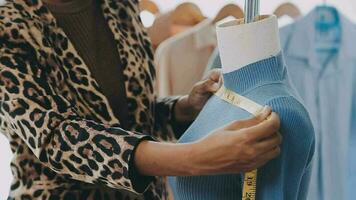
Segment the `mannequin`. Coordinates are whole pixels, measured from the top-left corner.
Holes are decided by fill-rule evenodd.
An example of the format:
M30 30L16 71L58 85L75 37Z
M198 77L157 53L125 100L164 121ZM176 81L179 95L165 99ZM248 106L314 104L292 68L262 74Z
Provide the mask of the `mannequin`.
M267 200L272 199L276 200L289 199L293 200L306 199L307 190L310 177L311 162L314 151L314 131L308 113L298 99L297 95L290 84L288 74L285 68L279 40L278 24L276 16L261 16L257 21L247 24L243 24L243 20L234 20L217 26L218 45L221 55L224 83L224 87L249 99L261 105L268 105L280 116L281 124L280 131L283 137L280 157L268 163L258 171L257 180L257 199ZM175 200L213 200L217 199L232 200L241 199L243 178L241 174L225 174L214 176L185 177L169 178L173 191ZM214 130L235 120L245 119L252 116L252 114L223 100L214 94L210 99L197 118L183 135L178 142L183 143L196 141L204 137Z

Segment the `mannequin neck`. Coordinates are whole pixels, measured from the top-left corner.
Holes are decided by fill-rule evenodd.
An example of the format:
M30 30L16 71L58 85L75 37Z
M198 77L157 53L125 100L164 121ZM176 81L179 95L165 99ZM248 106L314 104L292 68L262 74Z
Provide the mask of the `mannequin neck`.
M278 82L282 82L287 79L287 74L282 54L279 53L275 56L271 57L253 63L243 67L238 70L233 71L229 73L223 73L224 86L229 89L237 93L242 94L254 88L258 87L262 85L274 83Z
M279 39L278 22L277 17L272 15L273 16L261 16L259 20L255 22L247 24L243 24L243 19L235 20L221 24L217 26L217 35L219 50L221 58L223 74L235 71L255 62L275 56L281 51L280 41Z

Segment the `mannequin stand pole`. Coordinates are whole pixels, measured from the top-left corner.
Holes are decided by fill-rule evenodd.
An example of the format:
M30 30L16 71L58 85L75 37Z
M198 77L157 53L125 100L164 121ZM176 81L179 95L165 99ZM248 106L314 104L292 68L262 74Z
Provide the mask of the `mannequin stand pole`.
M256 17L260 15L260 4L259 0L245 0L245 4L244 11L245 15L244 19L244 23L250 23L254 21Z

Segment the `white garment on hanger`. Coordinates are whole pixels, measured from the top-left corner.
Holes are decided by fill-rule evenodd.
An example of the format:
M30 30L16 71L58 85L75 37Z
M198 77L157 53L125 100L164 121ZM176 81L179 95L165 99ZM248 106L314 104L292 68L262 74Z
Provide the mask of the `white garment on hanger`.
M211 19L207 19L192 28L184 32L180 33L165 41L158 47L155 56L157 75L157 89L159 98L172 95L183 95L188 94L194 85L196 83L201 80L210 57L216 46L216 34L214 26Z
M170 12L166 13L157 15L154 22L152 26L147 29L147 32L149 36L154 47L156 47L161 43L167 39L172 36L171 29L172 23L171 16L172 12Z
M279 18L278 19L278 25L280 28L285 26L294 22L294 19L292 17L285 15Z

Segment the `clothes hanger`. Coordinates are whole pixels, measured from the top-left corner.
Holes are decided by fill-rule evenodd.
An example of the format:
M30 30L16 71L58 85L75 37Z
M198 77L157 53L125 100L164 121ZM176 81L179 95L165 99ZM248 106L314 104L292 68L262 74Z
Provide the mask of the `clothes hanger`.
M148 28L152 26L155 20L156 16L160 12L159 8L153 1L149 0L141 0L139 4L140 10L140 14L144 27Z
M155 15L159 13L160 11L159 6L158 8L157 4L150 0L141 0L139 4L141 12L143 11L147 11Z
M185 2L176 7L171 16L172 18L172 22L174 25L193 26L199 23L205 19L206 19L199 7L195 4L190 2Z
M284 3L277 7L277 8L274 12L275 15L279 18L283 16L288 16L294 19L295 19L300 16L301 16L301 12L299 8L294 4L289 2L285 3Z
M315 29L317 34L321 35L325 35L325 33L329 33L331 30L334 36L331 40L330 37L316 37L315 39L316 47L315 47L318 52L334 52L338 51L339 47L340 47L341 35L340 16L338 10L334 7L330 5L328 5L326 0L323 0L322 4L316 7L316 18L314 24Z
M244 14L243 10L237 5L231 3L226 5L220 10L216 16L213 21L213 24L215 24L220 21L226 18L227 17L231 16L237 18L235 19L243 18Z
M326 0L323 0L321 5L317 6L316 9L317 14L316 25L317 30L326 30L330 28L332 28L338 25L339 23L339 16L338 11L334 6L328 5Z

